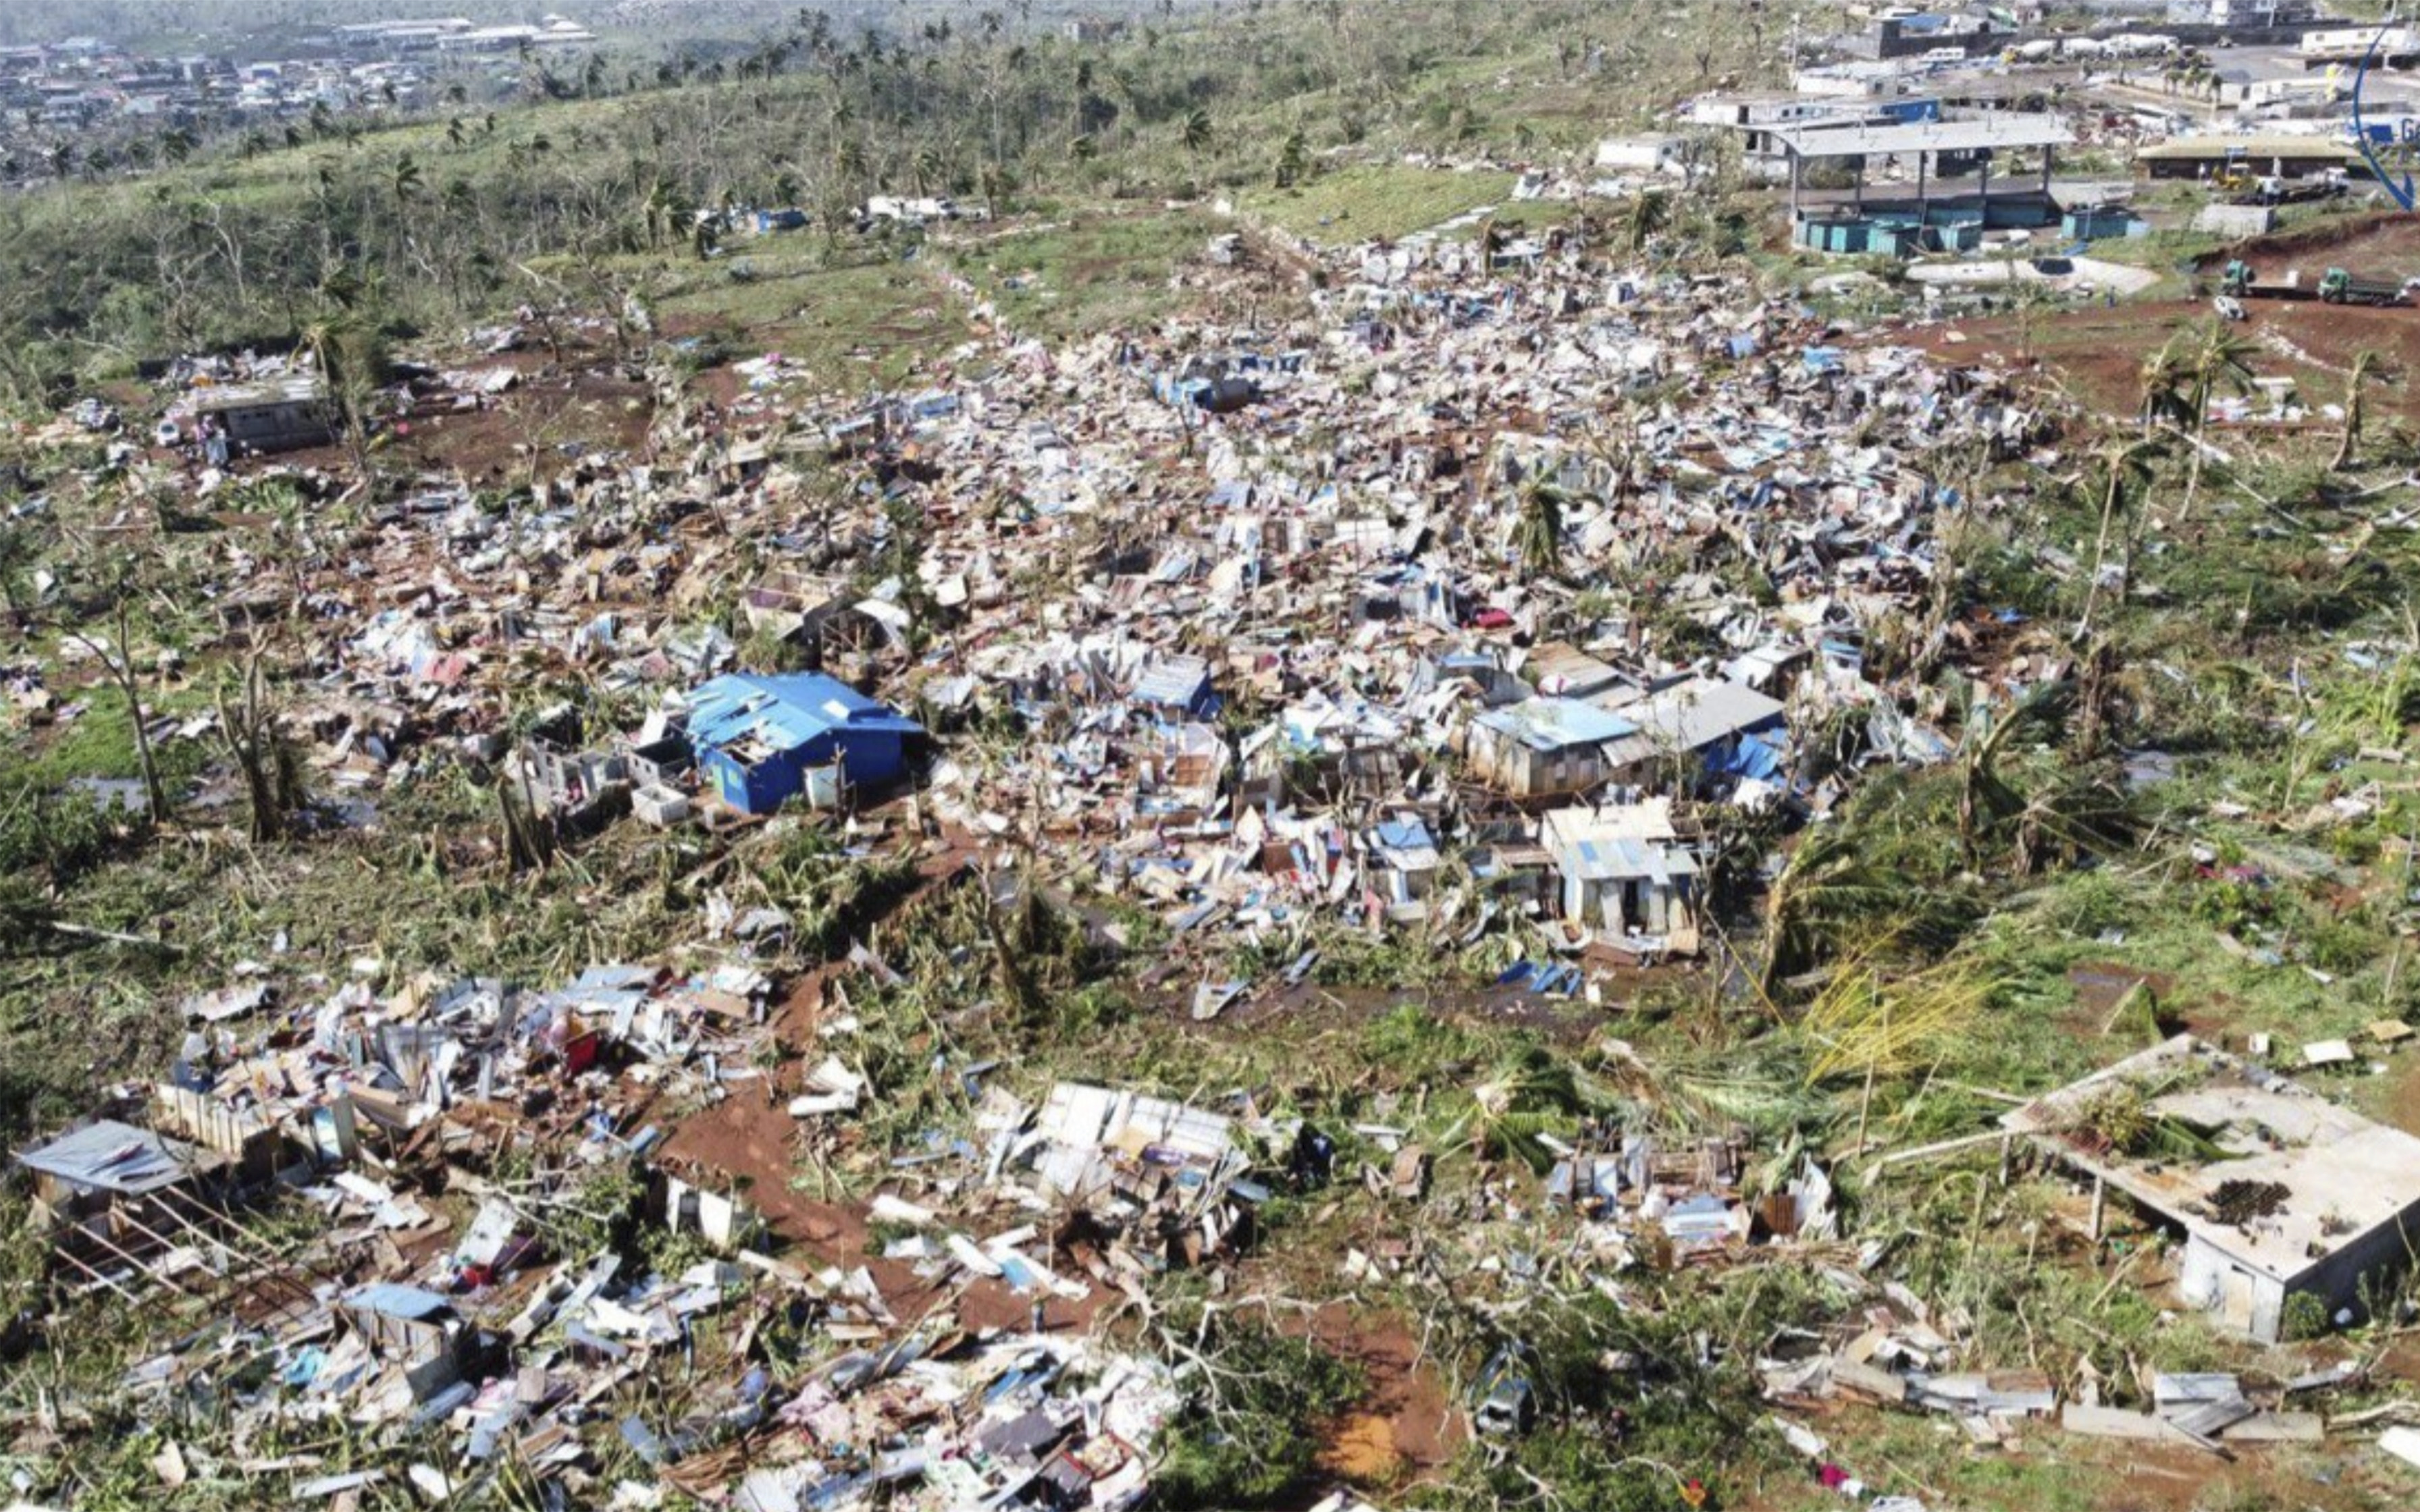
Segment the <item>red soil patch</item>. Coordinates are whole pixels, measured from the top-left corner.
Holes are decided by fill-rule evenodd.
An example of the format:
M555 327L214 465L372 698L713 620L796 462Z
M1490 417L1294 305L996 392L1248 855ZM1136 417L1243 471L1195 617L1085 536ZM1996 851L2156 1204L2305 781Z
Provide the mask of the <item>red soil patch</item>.
M743 1181L745 1201L759 1211L775 1231L825 1263L851 1265L865 1259L868 1231L861 1213L850 1207L817 1201L791 1190L790 1180L799 1165L800 1123L786 1111L786 1092L761 1084L743 1084L737 1093L681 1122L664 1145L664 1155Z
M2354 355L2367 348L2385 358L2388 369L2368 389L2368 403L2375 413L2420 419L2420 382L2393 379L2388 374L2420 374L2420 307L2357 308L2305 301L2251 301L2240 331L2264 348L2253 364L2257 375L2293 377L2307 409L2341 401ZM2042 374L2078 401L2114 417L2131 416L2139 405L2143 363L2179 333L2211 317L2207 301L2165 301L2082 309L2036 318L2030 343ZM2018 362L2028 338L2015 316L1993 316L1900 332L1891 337L1958 361L1993 354Z
M2214 275L2231 259L2248 261L2263 280L2281 278L2296 267L2304 269L2304 284L2312 284L2330 266L2342 266L2361 274L2401 278L2420 271L2420 219L2399 213L2341 218L2240 242L2200 260L2198 270Z
M1367 1395L1325 1432L1321 1461L1329 1471L1366 1484L1394 1484L1411 1473L1443 1466L1467 1439L1466 1426L1435 1363L1422 1356L1419 1341L1400 1318L1357 1313L1348 1304L1333 1301L1298 1320L1280 1325L1283 1332L1307 1334L1340 1358L1358 1365L1370 1383Z

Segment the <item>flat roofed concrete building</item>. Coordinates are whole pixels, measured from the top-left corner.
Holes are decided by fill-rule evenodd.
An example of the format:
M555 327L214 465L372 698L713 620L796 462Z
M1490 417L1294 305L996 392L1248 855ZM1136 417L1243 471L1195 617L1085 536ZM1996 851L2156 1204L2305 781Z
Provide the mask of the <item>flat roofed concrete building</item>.
M2282 1337L2288 1297L2310 1293L2330 1312L2360 1303L2364 1280L2400 1270L2420 1240L2420 1137L2375 1122L2282 1075L2182 1034L2005 1115L2003 1126L2184 1231L2187 1240L2176 1284L2181 1300L2267 1343ZM2184 1159L2170 1150L2114 1147L2101 1125L2112 1102L2138 1110L2146 1123L2183 1128L2219 1151L2216 1158ZM2228 1183L2267 1194L2240 1223L2222 1220L2213 1195Z

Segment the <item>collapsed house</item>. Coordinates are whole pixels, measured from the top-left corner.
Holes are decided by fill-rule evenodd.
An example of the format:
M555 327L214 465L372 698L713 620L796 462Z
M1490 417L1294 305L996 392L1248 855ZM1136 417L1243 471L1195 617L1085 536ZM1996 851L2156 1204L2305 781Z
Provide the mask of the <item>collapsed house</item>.
M1247 1177L1252 1159L1238 1142L1238 1119L1172 1101L1109 1088L1061 1082L1028 1122L1003 1133L996 1148L996 1165L1030 1172L1036 1190L1090 1216L1112 1264L1153 1270L1194 1266L1246 1241L1253 1207L1268 1194Z
M2364 1288L2402 1270L2420 1240L2420 1138L2365 1118L2281 1075L2182 1034L2006 1114L2002 1125L2093 1180L2096 1215L2104 1190L2112 1187L2186 1237L2175 1289L2182 1302L2262 1342L2277 1342L2287 1331L2291 1299L2310 1296L2327 1316L2364 1306Z
M324 446L334 439L331 402L326 387L317 377L305 375L279 379L200 389L190 402L189 412L196 421L207 419L221 426L231 448L238 453L266 455Z
M214 1222L236 1164L217 1152L110 1119L97 1119L15 1157L34 1178L34 1220L48 1228L52 1256L83 1283L122 1289L131 1277L151 1278L190 1257L197 1228Z

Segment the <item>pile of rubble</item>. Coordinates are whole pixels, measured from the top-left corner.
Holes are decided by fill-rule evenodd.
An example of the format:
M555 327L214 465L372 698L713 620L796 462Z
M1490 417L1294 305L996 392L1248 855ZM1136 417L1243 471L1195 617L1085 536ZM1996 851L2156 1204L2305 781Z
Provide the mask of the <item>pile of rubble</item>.
M487 766L553 823L751 824L796 800L869 810L904 787L906 829L1015 855L1056 896L1108 895L1166 922L1175 963L1289 940L1290 983L1315 969L1318 928L1512 940L1504 988L1569 995L1597 973L1699 949L1708 843L1733 810L1824 814L1865 764L1943 759L1916 691L1870 675L1870 641L1937 622L1939 523L1966 509L1945 455L2012 456L2044 442L2046 424L1989 374L1843 342L1808 310L1625 263L1565 233L1501 245L1432 238L1331 256L1300 320L1278 331L1164 324L1058 350L996 330L957 355L946 380L870 405L812 398L787 363L758 363L726 409L653 373L661 404L643 445L518 455L522 486L432 473L341 530L304 515L276 540L222 548L220 614L293 625L313 671L283 713L329 795L372 798L459 762ZM67 1285L226 1300L209 1338L145 1363L131 1384L163 1398L241 1378L233 1443L169 1445L160 1475L278 1475L288 1497L351 1499L390 1473L245 1449L277 1422L339 1417L395 1443L442 1425L453 1451L407 1471L434 1498L516 1466L584 1500L649 1507L675 1490L767 1511L889 1497L924 1504L1131 1505L1178 1389L1163 1365L1045 1328L1048 1303L1123 1295L1243 1248L1272 1189L1326 1182L1335 1146L1239 1093L1198 1105L1069 1082L1030 1105L963 1066L971 1120L890 1150L865 1262L806 1270L768 1252L770 1192L670 1152L673 1115L745 1097L806 1129L861 1118L870 1090L839 1013L812 1048L780 1034L769 956L787 918L716 900L703 952L594 967L548 991L491 980L245 978L185 1005L194 1028L169 1075L21 1159L40 1179ZM1502 1281L1532 1286L1548 1259L1590 1288L1631 1265L1710 1265L1765 1245L1838 1248L1828 1180L1806 1162L1780 1193L1746 1196L1738 1140L1672 1148L1607 1128L1554 1149L1558 1224ZM388 414L477 415L533 382L520 367L431 364ZM265 1255L236 1215L274 1189L300 1192L326 1226L291 1258ZM635 1176L655 1235L635 1247L582 1228L593 1181ZM629 726L594 729L569 705L514 720L529 687L572 683L617 697ZM1426 1152L1381 1128L1373 1190L1419 1199ZM236 457L229 478L336 496L335 461L265 467ZM1216 1017L1255 985L1216 975L1194 994L1195 1016ZM677 1359L686 1407L626 1405ZM1527 1226L1526 1196L1495 1194L1474 1219ZM1807 748L1817 726L1862 731L1854 751ZM769 1067L816 1056L776 1108ZM456 1233L439 1198L469 1197L478 1217ZM39 670L10 671L19 701L42 699ZM1404 1262L1385 1250L1346 1259L1367 1275Z

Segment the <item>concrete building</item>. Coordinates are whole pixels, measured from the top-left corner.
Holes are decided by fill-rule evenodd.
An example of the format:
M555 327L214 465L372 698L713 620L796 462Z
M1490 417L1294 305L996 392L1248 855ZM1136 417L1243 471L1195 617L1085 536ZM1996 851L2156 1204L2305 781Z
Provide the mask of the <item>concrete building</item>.
M196 421L209 416L223 427L232 451L237 455L268 454L326 445L335 436L327 388L314 377L302 376L277 381L220 387L200 392L191 407Z
M1820 125L1885 127L1938 117L1938 100L1907 97L1872 98L1866 94L1844 98L1831 91L1802 91L1710 95L1691 101L1686 117L1694 124L1715 127L1739 133L1743 171L1777 182L1789 179L1792 157L1777 133L1781 129Z
M2096 1224L2106 1191L2113 1188L2186 1236L2175 1289L2181 1301L2263 1342L2276 1342L2285 1331L2288 1298L2307 1293L2328 1313L2360 1305L2363 1282L2384 1279L2406 1265L2420 1236L2420 1138L2365 1118L2276 1073L2183 1034L2026 1104L2003 1118L2002 1125L2094 1180ZM2130 1109L2125 1120L2149 1132L2134 1149L2113 1146L2105 1109ZM2163 1130L2185 1131L2216 1151L2215 1158L2193 1159L2150 1136ZM2223 1186L2257 1195L2229 1222L2221 1219L2213 1200Z
M1986 230L2055 225L2059 209L2049 194L2057 147L2074 141L2065 122L2052 115L2002 112L1974 116L1875 125L1816 120L1773 127L1768 132L1787 163L1793 242L1809 250L1838 254L1911 255L1920 252L1972 250ZM1808 174L1819 164L1845 165L1851 180L1845 202L1838 194L1818 205L1807 199ZM1887 184L1879 194L1869 189L1869 174L1885 162L1913 173L1914 183ZM2030 172L2009 170L2019 153L2036 154Z
M2256 175L2295 178L2313 177L2333 170L2366 176L2361 157L2351 147L2332 136L2273 132L2221 133L2181 138L2138 149L2134 158L2138 172L2151 179L2199 179L2214 177L2232 167Z
M1692 160L1691 138L1674 133L1651 133L1601 139L1596 151L1595 165L1601 169L1623 172L1685 174Z
M2319 8L2315 0L2208 0L2200 19L2212 25L2230 28L2273 27L2307 23L2319 18Z

